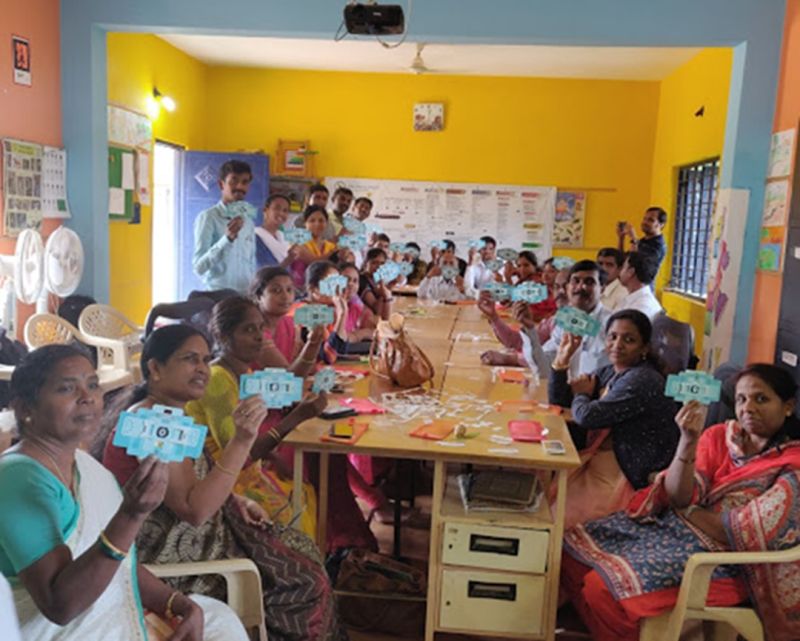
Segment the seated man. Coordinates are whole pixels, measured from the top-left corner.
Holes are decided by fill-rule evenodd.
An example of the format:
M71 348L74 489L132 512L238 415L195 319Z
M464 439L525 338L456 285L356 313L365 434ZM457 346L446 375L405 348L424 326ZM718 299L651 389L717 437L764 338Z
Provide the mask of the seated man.
M640 252L630 252L625 256L625 261L619 275L620 281L629 293L619 304L619 309L634 309L643 313L652 321L655 316L664 311L651 289L651 285L655 276L656 267L654 261Z
M605 285L603 288L600 299L601 303L610 311L614 312L622 308L620 304L624 298L629 294L619 279L619 274L624 262L624 253L617 249L612 247L606 247L599 250L597 257L597 263L606 274Z
M432 267L425 278L420 283L417 295L421 299L430 299L447 302L455 302L466 298L464 291L464 278L460 275L451 276L443 274L443 268L448 267L458 268L457 257L451 252L445 251L441 256L439 264Z
M490 236L484 236L479 239L484 242L484 246L478 250L470 249L470 263L466 270L464 278L465 286L465 292L468 297L478 298L481 289L485 284L497 280L495 273L486 266L487 262L495 258L496 242L494 238Z
M596 336L583 338L581 343L570 359L568 369L569 379L590 373L609 363L605 347L605 325L611 314L599 301L601 283L599 266L592 260L583 260L576 263L570 268L567 286L567 296L569 305L585 312L600 322L601 330ZM523 342L523 355L527 363L534 371L546 376L550 369L565 333L561 327L555 326L549 339L543 346L540 342L534 323L524 321L525 310L521 308L523 329L521 335Z
M247 194L252 178L252 170L245 161L229 160L223 164L220 170L219 184L222 199L214 206L200 213L194 223L194 251L192 263L194 271L203 281L208 290L233 289L241 293L247 292L251 278L256 270L255 218L256 210L253 206L243 202Z

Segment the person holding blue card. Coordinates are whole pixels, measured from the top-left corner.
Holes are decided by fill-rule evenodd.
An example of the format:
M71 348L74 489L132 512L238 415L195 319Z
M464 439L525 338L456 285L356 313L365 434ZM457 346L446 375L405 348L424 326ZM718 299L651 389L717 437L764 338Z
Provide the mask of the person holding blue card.
M250 456L267 411L260 397L252 397L237 404L225 422L232 427L233 436L216 457L207 456L170 465L168 486L164 501L147 519L138 538L141 561L151 563L175 563L221 559L245 556L256 562L262 578L266 626L271 639L325 639L336 635L339 627L329 583L313 542L301 533L272 522L259 504L234 492L239 476ZM156 404L181 408L205 395L210 379L211 352L205 337L192 327L185 325L171 325L157 329L144 343L142 355L143 384L117 403L120 407L147 408ZM107 444L103 462L123 484L136 460L111 445L112 434ZM211 596L224 595L225 582L213 577L185 577L177 584ZM116 424L113 410L107 418Z
M419 286L418 295L419 299L430 299L445 302L455 302L467 299L463 277L459 274L459 266L456 256L452 253L445 252L441 256L438 264L432 266Z
M608 514L625 506L634 491L647 486L651 475L669 466L678 442L679 432L674 422L677 406L664 394L665 380L658 361L650 350L652 326L647 316L635 310L623 310L612 315L607 322L605 340L610 363L587 375L569 378L569 363L583 340L574 334L564 333L549 375L549 403L571 409L574 425L570 431L576 446L582 450L583 466L568 480L566 527Z
M485 284L502 280L499 274L487 267L486 263L495 259L496 243L495 239L490 236L482 236L479 240L478 247L471 247L469 251L469 264L464 275L464 284L466 296L477 299L482 288Z
M741 552L750 554L796 547L800 516L800 495L797 490L800 471L800 423L795 413L798 387L791 373L773 364L751 364L738 373L735 380L735 419L704 428L707 406L690 400L675 417L681 436L670 466L657 475L647 490L639 493L626 510L566 531L561 584L589 628L593 639L638 640L642 617L656 617L674 608L688 559L696 552ZM708 585L708 606L724 608L746 603L757 611L767 639L799 639L800 633L794 590L800 580L800 569L796 563L717 566Z
M244 641L249 637L233 611L224 603L200 596L189 597L158 579L138 562L134 542L145 528L150 514L164 499L171 467L150 456L134 466L129 482L120 489L111 473L80 447L96 438L102 415L103 396L95 369L87 354L76 346L52 344L30 351L15 368L10 385L11 402L20 431L20 441L0 457L0 572L15 584L13 594L23 639L62 639L66 641L139 641L148 637L142 613L144 608L175 625L175 637L195 641Z
M401 277L400 273L394 281L388 283L376 278L376 274L388 261L387 251L378 247L373 247L367 252L359 284L359 295L366 306L380 319L387 320L391 313L391 307L393 300L391 289Z
M326 239L325 234L328 227L329 213L322 207L313 205L306 208L302 215L302 219L306 230L311 233L311 239L298 247L298 258L291 264L290 269L296 286L301 292L305 285L305 271L308 265L316 260L327 259L336 249L336 244L330 240Z

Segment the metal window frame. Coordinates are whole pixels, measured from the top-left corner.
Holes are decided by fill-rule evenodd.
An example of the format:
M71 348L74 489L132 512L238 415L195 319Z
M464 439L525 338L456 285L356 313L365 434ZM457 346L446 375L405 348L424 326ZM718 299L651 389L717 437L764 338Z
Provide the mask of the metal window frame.
M678 174L673 241L673 257L670 278L669 289L678 293L696 298L705 299L708 280L708 243L713 215L714 204L718 186L720 158L715 157L679 167Z

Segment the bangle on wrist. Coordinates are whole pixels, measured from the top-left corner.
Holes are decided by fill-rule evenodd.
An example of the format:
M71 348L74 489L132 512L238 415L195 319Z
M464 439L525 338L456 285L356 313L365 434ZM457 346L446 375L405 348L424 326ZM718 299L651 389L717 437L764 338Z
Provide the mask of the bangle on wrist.
M267 434L274 440L275 444L276 445L280 444L281 440L282 442L282 437L277 429L278 428L271 428Z
M98 539L100 550L104 555L113 560L121 562L127 557L127 553L114 545L108 538L104 530L100 532Z
M216 461L215 466L219 471L225 474L236 477L238 473L224 466L220 461Z
M689 458L684 458L680 456L678 456L678 461L679 461L685 464L690 464L694 463L696 459L695 457Z
M176 615L173 610L174 601L177 596L181 594L179 591L173 591L168 598L165 608L164 612L164 616L168 619L174 619Z

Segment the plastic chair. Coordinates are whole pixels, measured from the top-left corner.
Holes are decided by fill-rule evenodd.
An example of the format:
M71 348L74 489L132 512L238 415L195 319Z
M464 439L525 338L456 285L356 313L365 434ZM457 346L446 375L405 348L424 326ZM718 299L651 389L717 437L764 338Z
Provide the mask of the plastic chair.
M694 350L695 340L694 331L691 325L681 322L662 313L655 316L652 322L653 329L651 340L651 347L663 363L665 370L664 374L675 374L690 368L694 358Z
M183 321L195 326L207 335L207 318L205 323L196 319L198 315L209 315L216 301L206 297L196 297L191 300L173 303L163 303L155 305L149 312L146 320L144 334L145 338L149 336L155 328L155 324L158 318L164 318Z
M108 392L134 383L134 377L128 366L127 351L121 341L84 335L80 330L61 317L47 313L39 313L30 317L26 323L23 332L25 342L30 350L49 344L69 344L77 341L85 345L97 348L98 352L97 372L103 392Z
M261 641L268 641L262 597L262 588L260 575L256 565L250 559L229 559L200 562L148 565L143 566L159 578L217 574L223 576L227 585L227 603L236 613L247 630L257 629L257 638Z
M706 603L711 577L715 568L720 565L765 564L790 563L800 561L800 545L786 550L758 552L719 552L694 554L688 559L675 606L672 611L653 618L643 620L640 631L639 641L679 641L684 622L692 619L714 622L714 640L719 641L735 641L737 633L747 641L764 641L764 635L762 623L754 609L748 606L736 607L709 607Z
M142 348L142 336L144 329L131 321L123 314L111 306L100 304L91 304L81 312L78 322L79 329L87 337L119 341L122 349L126 352L128 361L127 365L137 383L141 378L140 360ZM104 352L104 356L110 356Z

